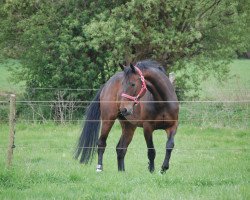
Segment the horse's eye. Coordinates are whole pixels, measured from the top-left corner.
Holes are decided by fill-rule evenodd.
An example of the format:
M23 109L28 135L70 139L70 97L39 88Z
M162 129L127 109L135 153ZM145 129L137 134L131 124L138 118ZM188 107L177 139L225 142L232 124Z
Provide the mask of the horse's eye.
M135 83L131 83L131 86L134 87L135 85Z

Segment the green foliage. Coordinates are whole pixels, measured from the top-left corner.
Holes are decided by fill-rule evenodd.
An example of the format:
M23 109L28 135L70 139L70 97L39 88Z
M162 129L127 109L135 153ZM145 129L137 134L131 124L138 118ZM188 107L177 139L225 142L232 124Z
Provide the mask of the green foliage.
M122 62L125 58L127 63L142 59L151 58L158 60L165 66L169 65L173 71L176 71L179 76L177 78L177 87L185 91L192 89L197 90L202 80L212 74L221 80L225 79L228 72L227 64L235 55L236 50L241 51L246 50L247 45L245 41L248 37L248 31L246 19L246 13L242 8L240 13L237 9L241 5L234 1L198 1L167 1L157 0L153 1L149 0L145 1L133 0L112 10L112 13L104 12L100 14L89 24L85 25L85 29L89 37L90 45L98 51L106 46L111 53L109 60L119 59Z
M4 41L9 41L9 46L5 45L5 53L10 56L22 59L23 68L15 70L16 76L21 80L25 80L28 88L42 87L69 88L91 88L96 87L105 82L109 75L105 74L102 66L104 62L102 57L96 52L87 46L84 31L81 27L90 20L91 13L86 5L80 1L59 1L53 2L21 1L4 2L2 10L5 15L5 22L1 25L5 27L8 25L12 30L7 30L3 32L1 39L1 44L4 45ZM30 98L45 99L54 99L56 95L48 91L44 91L30 96ZM80 95L76 93L73 98L88 99L90 95L87 93ZM17 33L13 39L13 44L9 34L10 33ZM18 44L18 52L13 47Z
M1 2L1 16L4 20L0 23L3 28L0 35L0 44L3 50L4 55L10 57L18 59L22 62L22 67L14 68L14 75L18 81L25 81L27 88L25 94L22 98L25 100L29 99L34 100L88 100L94 95L95 91L68 91L64 92L51 90L34 90L33 88L41 87L46 88L97 88L107 80L112 72L108 73L103 70L104 58L99 53L94 51L87 45L84 31L81 26L90 21L95 4L88 4L81 1L37 1L16 0L12 1ZM39 107L39 113L48 113L43 117L50 118L52 112L53 118L57 118L56 114L60 109L57 105L53 105L52 111L49 106L47 107ZM25 114L31 110L19 107ZM81 114L83 109L78 109Z
M78 1L69 0L47 1L8 0L0 2L0 15L2 19L0 23L0 45L6 56L20 59L23 67L14 71L18 80L25 80L28 89L37 87L76 88L97 88L116 72L119 61L127 63L149 58L157 60L170 70L177 72L177 87L183 89L182 96L184 97L186 91L199 89L200 81L211 74L222 80L226 77L228 71L227 64L236 54L235 52L243 52L248 48L249 28L247 21L249 17L249 6L247 1L223 1L219 0L191 1L184 0L178 1L153 0L109 1ZM47 99L56 99L55 94L50 91L42 91L32 95L28 98ZM93 93L84 92L80 94L75 92L71 98L67 93L64 98L69 99L75 98L83 100L91 98Z

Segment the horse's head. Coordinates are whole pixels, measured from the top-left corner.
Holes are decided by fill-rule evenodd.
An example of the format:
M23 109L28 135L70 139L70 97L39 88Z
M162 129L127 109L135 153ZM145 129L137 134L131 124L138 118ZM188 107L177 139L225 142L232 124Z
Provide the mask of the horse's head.
M144 77L142 73L138 67L134 66L131 63L130 67L125 67L121 65L122 70L123 68L124 74L124 78L122 82L122 86L123 90L120 106L120 110L122 115L125 116L133 114L134 106L138 104L140 99L145 93L147 89L146 86Z

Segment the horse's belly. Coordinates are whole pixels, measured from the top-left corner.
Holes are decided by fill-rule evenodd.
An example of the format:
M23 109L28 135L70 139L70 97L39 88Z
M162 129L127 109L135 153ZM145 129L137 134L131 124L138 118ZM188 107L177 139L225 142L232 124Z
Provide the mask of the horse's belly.
M155 120L155 124L154 122L155 129L163 129L165 130L175 125L177 121L177 119L175 119L169 115L165 113L166 114L162 114L159 118L159 115Z
M154 125L155 129L155 130L160 129L166 130L167 129L173 126L175 124L171 122L158 122Z

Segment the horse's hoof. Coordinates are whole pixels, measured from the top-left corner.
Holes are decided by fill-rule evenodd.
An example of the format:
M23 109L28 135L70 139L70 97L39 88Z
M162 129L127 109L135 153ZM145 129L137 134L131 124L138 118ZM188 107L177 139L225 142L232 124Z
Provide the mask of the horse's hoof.
M162 167L161 171L160 172L161 174L165 174L166 172L169 168L168 166L166 167Z
M161 169L159 172L158 170L158 175L162 176L163 174Z
M152 173L154 172L155 168L154 169L154 164L147 163L149 164L148 167L149 172Z
M97 165L96 170L96 172L102 172L103 170L103 169L102 165Z
M150 173L153 173L155 171L154 167L150 167L149 165L148 169Z

